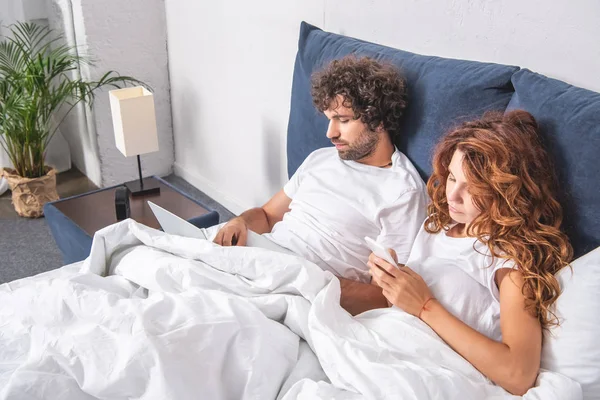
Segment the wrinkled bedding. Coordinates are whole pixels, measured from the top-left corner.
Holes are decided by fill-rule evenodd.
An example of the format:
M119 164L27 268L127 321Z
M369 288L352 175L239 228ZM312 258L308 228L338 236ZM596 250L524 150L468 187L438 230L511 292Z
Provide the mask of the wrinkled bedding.
M339 306L340 283L332 274L301 258L256 248L223 248L206 241L169 235L127 220L97 232L89 259L50 273L0 285L0 399L378 399L517 399L493 384L443 342L425 323L397 309L374 310L353 318ZM524 399L581 399L580 385L563 376L544 370Z

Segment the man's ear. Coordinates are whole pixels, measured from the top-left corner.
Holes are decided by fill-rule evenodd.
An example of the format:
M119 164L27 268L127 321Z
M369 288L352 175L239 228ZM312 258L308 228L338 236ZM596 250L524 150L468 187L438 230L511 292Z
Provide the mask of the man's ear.
M376 132L379 133L384 133L385 131L383 124L384 123L380 123L376 129Z

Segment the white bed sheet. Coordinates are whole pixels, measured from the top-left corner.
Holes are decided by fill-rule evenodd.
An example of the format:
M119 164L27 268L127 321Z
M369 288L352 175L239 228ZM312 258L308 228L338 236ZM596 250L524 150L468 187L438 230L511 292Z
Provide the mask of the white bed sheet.
M398 310L374 310L353 318L339 307L339 280L304 259L260 249L219 247L207 241L168 235L128 220L102 230L95 236L90 257L83 263L74 264L46 274L0 286L0 399L200 399L385 399L516 399L489 381L449 347L422 321ZM537 386L526 394L525 399L581 399L580 385L559 374L542 371Z

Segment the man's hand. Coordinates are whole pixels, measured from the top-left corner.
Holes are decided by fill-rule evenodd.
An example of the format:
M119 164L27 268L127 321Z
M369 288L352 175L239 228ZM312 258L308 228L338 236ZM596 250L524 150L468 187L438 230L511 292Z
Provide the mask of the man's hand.
M214 243L224 246L245 246L247 242L248 229L258 234L263 234L271 231L274 225L283 219L283 215L290 210L289 207L291 200L282 189L276 194L264 205L260 207L250 209L244 212L239 216L231 220L221 228L215 237Z
M248 229L246 223L242 217L236 217L231 220L220 229L217 234L213 242L222 246L245 246L247 241Z

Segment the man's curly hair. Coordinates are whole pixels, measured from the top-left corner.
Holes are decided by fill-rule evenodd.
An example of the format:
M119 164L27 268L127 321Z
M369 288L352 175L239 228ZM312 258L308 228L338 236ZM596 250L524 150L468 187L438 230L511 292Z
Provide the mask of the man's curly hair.
M406 82L396 67L391 64L377 62L373 59L368 57L358 58L352 55L333 61L323 69L312 75L312 88L311 92L315 107L322 112L330 108L337 100L338 94L343 97L343 106L350 108L354 111L354 117L361 120L372 132L381 126L393 138L397 135L403 111L407 104L407 95Z

